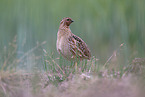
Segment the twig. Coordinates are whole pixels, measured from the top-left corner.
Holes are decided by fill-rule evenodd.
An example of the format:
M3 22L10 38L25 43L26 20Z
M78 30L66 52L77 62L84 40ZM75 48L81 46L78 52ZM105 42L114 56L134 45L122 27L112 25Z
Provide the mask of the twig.
M107 63L111 60L114 55L113 53L110 58L105 62L104 67L105 67Z
M6 96L7 93L6 92L5 86L4 88L3 84L1 80L1 76L0 78L0 85L2 88Z
M13 54L14 55L16 52L17 46L13 46L15 47L14 50L14 52L13 50L11 54L9 53L8 52L8 56L4 62L2 67L1 70L3 70L6 66L6 65ZM16 41L16 36L15 36L12 43L9 44L13 45Z
M105 67L110 60L111 60L114 55L115 57L118 50L119 49L125 44L123 43L122 43L117 50L113 52L113 53L108 59L105 63L103 67Z
M47 54L54 64L56 64L60 70L61 70L64 75L66 74L64 72L59 65L53 60L55 59L52 59L46 51L44 48L43 51Z
M28 51L21 57L19 57L21 58L16 61L19 62L23 59L23 58L27 56L32 52L38 48L40 46L46 43L45 41L41 43L36 46Z

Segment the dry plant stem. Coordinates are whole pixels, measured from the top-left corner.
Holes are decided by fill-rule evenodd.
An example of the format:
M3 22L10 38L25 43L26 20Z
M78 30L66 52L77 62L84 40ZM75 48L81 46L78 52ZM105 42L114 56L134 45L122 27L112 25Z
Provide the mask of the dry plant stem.
M63 73L65 75L64 71L63 71L59 65L50 57L51 58L53 63L56 64Z
M105 63L103 67L103 68L106 67L107 63L111 60L114 55L115 57L118 50L119 49L125 44L123 43L122 43L117 50L113 52L113 53L108 59ZM115 53L114 54L114 52L115 52Z
M33 48L31 49L27 52L18 60L16 61L19 62L23 59L23 58L27 56L32 52L38 48L40 46L46 43L45 41L39 44Z
M13 50L11 54L9 53L8 52L8 56L6 60L5 60L1 69L2 71L4 69L6 65L10 58L10 56L14 55L16 53L17 47L16 45L14 51ZM16 36L15 36L12 43L9 44L13 44L16 40Z
M3 85L2 81L0 81L0 85L2 88L6 96L6 93L7 95L5 87Z
M16 60L11 64L15 64L20 62L27 56L32 52L42 45L44 45L46 42L45 41L37 45L33 48L28 51L21 57L17 60Z
M103 67L106 67L106 65L111 59L114 55L113 53L111 56L106 62Z
M52 59L46 51L44 48L43 50L52 61L52 62L58 66L58 67L63 73L65 75L64 71L63 71L59 65L53 60L55 59Z

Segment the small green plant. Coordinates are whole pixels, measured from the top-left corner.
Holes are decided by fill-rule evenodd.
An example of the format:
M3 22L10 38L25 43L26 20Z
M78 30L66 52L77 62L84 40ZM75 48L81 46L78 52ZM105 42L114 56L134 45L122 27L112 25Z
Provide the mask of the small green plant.
M86 60L80 61L76 59L76 60L74 63L72 60L71 62L67 61L60 55L60 57L56 59L54 58L53 54L49 54L45 49L43 49L44 53L44 70L49 73L48 74L49 81L57 86L60 82L62 82L66 80L70 80L72 78L77 74L85 74L89 75L93 74L97 75L96 74L101 77L118 78L122 78L126 76L129 72L130 66L129 68L129 63L125 63L123 62L127 59L123 59L123 56L126 56L122 54L124 51L124 47L123 49L124 43L120 45L118 49L114 51L110 58L106 61L104 65L100 64L98 59L97 58L93 56L90 60ZM77 63L77 70L75 67L75 62L78 62Z

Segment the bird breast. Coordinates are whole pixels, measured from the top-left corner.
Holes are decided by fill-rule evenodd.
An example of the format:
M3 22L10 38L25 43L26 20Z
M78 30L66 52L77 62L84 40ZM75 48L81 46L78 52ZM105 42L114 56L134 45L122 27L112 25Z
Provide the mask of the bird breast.
M57 51L65 58L69 60L71 59L72 55L70 51L69 45L68 42L68 37L70 36L66 35L62 35L61 37L58 37L57 42ZM59 33L58 32L58 34L59 34Z

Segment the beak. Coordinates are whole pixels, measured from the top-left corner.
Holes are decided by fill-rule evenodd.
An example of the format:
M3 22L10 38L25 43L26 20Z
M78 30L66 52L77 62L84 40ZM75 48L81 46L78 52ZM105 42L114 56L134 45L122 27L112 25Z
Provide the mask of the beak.
M70 22L75 22L73 20Z

